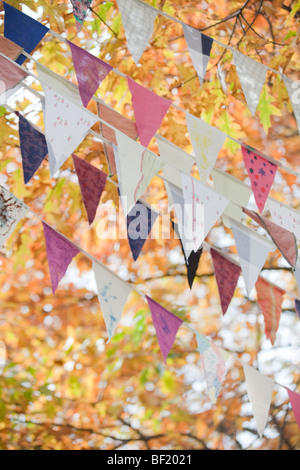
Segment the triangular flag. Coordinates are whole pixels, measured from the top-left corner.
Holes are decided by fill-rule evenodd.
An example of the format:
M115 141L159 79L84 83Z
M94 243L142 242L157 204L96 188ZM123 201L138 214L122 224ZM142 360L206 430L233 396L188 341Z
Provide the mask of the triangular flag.
M77 29L80 29L83 22L88 12L90 6L92 2L92 0L71 0L71 1L73 8L73 14L75 18L77 27Z
M172 207L175 211L177 220L177 223L174 227L176 231L178 237L179 237L184 254L185 258L185 261L189 259L190 256L193 251L194 244L190 240L186 238L186 231L184 225L184 202L183 191L179 188L171 183L167 183L170 191L172 202Z
M183 23L183 30L184 34L188 47L189 53L191 57L194 67L196 70L201 83L203 84L208 63L210 58L210 54L213 42L213 39L209 37L197 30Z
M47 256L51 279L52 285L52 290L54 295L59 283L65 275L68 267L72 260L80 251L76 246L60 234L43 222L44 233L46 244Z
M23 169L24 183L27 184L33 176L40 166L42 162L48 153L48 149L46 141L45 136L35 128L21 115L17 113L19 117L19 135Z
M143 146L147 147L153 137L160 126L163 119L171 104L171 101L157 95L150 90L140 85L128 77L128 83L132 98L132 102L135 118L137 128L140 141Z
M261 213L263 211L267 198L271 188L274 181L275 176L278 166L272 163L248 149L242 146L242 153L244 158L244 162L250 179L256 203L259 210Z
M281 227L265 217L249 209L243 208L243 212L251 218L266 231L287 262L295 269L298 257L298 252L297 241L295 235L291 232Z
M14 230L16 226L20 221L26 214L28 210L26 206L9 191L0 185L0 247L2 247L8 238Z
M21 47L29 54L33 51L49 30L50 29L19 10L4 2L3 3L5 12L4 21L4 36ZM20 66L26 59L26 55L21 54L16 61Z
M287 391L289 396L290 401L293 411L295 418L299 428L300 428L300 394L297 393L290 390L291 389L286 388Z
M295 300L295 309L297 314L300 320L300 300L296 299Z
M113 336L119 322L121 318L125 303L126 303L128 296L132 290L128 284L111 271L94 261L93 264L93 268L99 301L104 318L109 337L108 341L110 341Z
M129 243L132 253L135 262L138 258L155 221L158 216L158 213L153 211L144 204L138 201L128 214L126 219L127 227L127 232Z
M214 342L210 341L200 333L196 332L197 346L197 350L199 351L201 364L208 389L208 393L210 400L215 404L223 381L226 373L226 361L229 355L226 351L218 347Z
M252 407L254 417L259 435L262 438L267 421L271 402L273 389L275 384L274 380L262 374L258 371L252 367L247 364L243 364L244 371L247 385L247 390L248 394Z
M82 101L84 107L87 107L89 102L97 90L99 86L106 77L113 67L98 58L70 41L68 43L72 53L72 57L78 83L79 91Z
M122 23L124 28L128 46L128 48L136 64L138 64L141 57L152 35L155 21L157 15L156 11L143 2L136 0L117 0L118 7L121 13Z
M281 308L285 291L271 284L262 278L261 277L256 281L257 301L262 311L264 317L265 325L265 333L268 339L271 341L272 345L274 344L276 337L276 333L278 329L281 313Z
M280 201L276 200L272 198L268 198L268 208L270 212L272 220L277 224L290 231L294 233L297 239L300 239L300 212L286 205Z
M196 251L192 251L186 262L187 269L187 273L188 281L190 289L192 289L192 286L196 275L200 260L203 250L203 246Z
M264 64L260 63L241 53L236 50L233 50L233 56L234 62L239 78L242 89L249 109L252 115L255 115L261 92L266 79L267 68Z
M82 197L86 210L88 216L89 224L91 224L94 220L101 196L105 186L107 178L107 174L97 168L86 161L80 158L73 154L72 156L81 191Z
M0 52L7 57L14 61L17 59L23 50L24 49L20 46L11 41L7 38L3 36L0 36Z
M248 296L249 296L264 265L270 251L274 248L269 240L266 239L252 230L237 222L231 222L231 227L235 241L241 267L243 274L246 289Z
M19 88L18 85L27 77L27 73L21 69L4 57L0 56L0 103L2 104L6 102L9 97L13 95L15 91Z
M211 172L214 166L220 151L225 141L227 136L221 131L203 121L188 113L186 113L186 118L187 126L195 154L197 166L201 182L205 183Z
M165 364L168 355L172 347L176 337L179 328L183 322L180 318L176 316L172 313L167 310L148 296L146 296L149 307L151 311L153 323L155 328L160 348L162 352Z
M300 133L300 108L298 99L296 99L293 95L295 94L296 90L298 95L299 97L299 91L297 91L298 87L299 89L298 81L296 81L292 80L287 77L288 76L282 75L289 97L292 104L295 117L299 133Z
M187 232L186 238L194 245L192 249L197 251L212 228L222 215L229 202L227 199L217 193L209 187L201 183L193 177L186 175L182 172L182 184L184 199L184 225Z
M117 150L115 147L115 158L116 162L120 193L121 196L125 217L131 209L140 198L150 183L153 177L159 172L163 165L162 159L146 150L138 143L123 134L116 132L117 146ZM123 198L127 198L126 202Z
M210 250L213 262L216 279L217 284L220 298L223 315L226 313L235 291L236 287L241 271L240 267L223 256L217 251L213 249Z

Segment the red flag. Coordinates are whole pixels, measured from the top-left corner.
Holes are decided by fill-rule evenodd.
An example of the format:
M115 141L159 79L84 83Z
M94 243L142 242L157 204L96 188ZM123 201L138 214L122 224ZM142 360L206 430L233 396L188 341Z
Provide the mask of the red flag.
M257 297L258 303L261 309L264 316L265 326L265 333L267 337L271 342L273 346L276 338L276 333L278 329L281 313L281 307L283 299L285 292L277 287L271 284L262 278L258 278L256 285Z
M285 389L287 389L291 405L292 406L293 412L299 428L300 428L300 396L298 393L294 392L287 388Z
M240 267L223 256L220 253L213 249L210 250L214 266L214 269L220 297L221 304L223 315L225 315L234 293L241 271Z

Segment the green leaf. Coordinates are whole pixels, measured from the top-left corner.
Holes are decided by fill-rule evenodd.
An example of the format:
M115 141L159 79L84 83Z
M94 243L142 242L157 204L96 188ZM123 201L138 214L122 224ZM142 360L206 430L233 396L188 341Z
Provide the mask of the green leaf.
M265 132L269 132L268 131L271 126L271 116L274 115L280 116L281 114L280 110L273 105L272 103L275 101L273 97L268 93L267 88L265 85L262 91L257 109L257 111L260 117L261 122L264 128Z

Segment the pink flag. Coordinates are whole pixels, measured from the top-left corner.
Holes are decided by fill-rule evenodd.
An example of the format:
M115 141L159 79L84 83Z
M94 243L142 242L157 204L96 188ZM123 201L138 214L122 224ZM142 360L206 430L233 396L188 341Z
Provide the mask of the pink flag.
M86 161L78 157L74 154L72 154L73 159L75 168L78 178L82 196L83 201L87 212L89 223L90 225L93 222L96 214L97 208L99 204L100 198L106 184L107 174L103 172Z
M242 150L244 161L251 183L256 203L259 210L261 213L263 211L267 197L272 186L275 176L278 167L274 164L244 147L242 145Z
M43 221L44 234L46 242L47 255L52 284L52 290L54 295L59 283L64 276L69 265L72 260L80 251L70 242L46 224Z
M286 388L288 393L293 412L299 428L300 428L300 395L297 393L290 390L291 389Z
M182 323L182 320L167 310L159 304L152 299L146 296L148 304L152 314L153 323L155 328L158 340L165 362L168 355L172 347L176 337L177 332Z
M86 107L101 83L106 77L113 67L76 45L69 41L68 41L72 54L73 61L76 73L80 94L84 107Z
M219 292L221 304L223 315L225 315L232 298L241 272L241 268L224 257L217 250L211 249L211 254L213 261L215 274Z
M171 104L171 101L161 97L140 85L128 77L128 83L130 91L132 95L132 102L135 116L136 124L141 144L146 148L160 126L163 119Z

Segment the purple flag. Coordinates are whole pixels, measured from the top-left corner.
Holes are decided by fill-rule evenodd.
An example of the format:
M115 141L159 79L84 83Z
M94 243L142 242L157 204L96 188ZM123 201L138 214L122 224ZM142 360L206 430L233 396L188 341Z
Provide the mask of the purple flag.
M172 347L176 337L177 332L182 323L182 320L167 310L159 304L152 299L146 296L149 307L151 311L153 323L155 328L159 344L164 358L164 362L166 362L166 359Z
M72 155L73 159L75 168L78 178L82 196L83 201L87 212L89 223L90 225L93 222L96 214L97 208L99 204L100 198L106 184L107 174L103 172L89 163L73 154Z
M101 83L112 69L113 67L76 45L69 41L68 41L72 54L73 61L76 73L80 94L84 107L86 107Z
M153 211L142 203L138 201L133 207L127 216L126 220L127 224L127 231L128 239L134 260L136 261L144 245L147 238L158 215L159 214Z
M43 221L44 234L46 242L47 255L52 284L52 290L54 295L59 283L64 276L69 265L73 258L78 254L80 250L78 249L70 242L46 224Z

